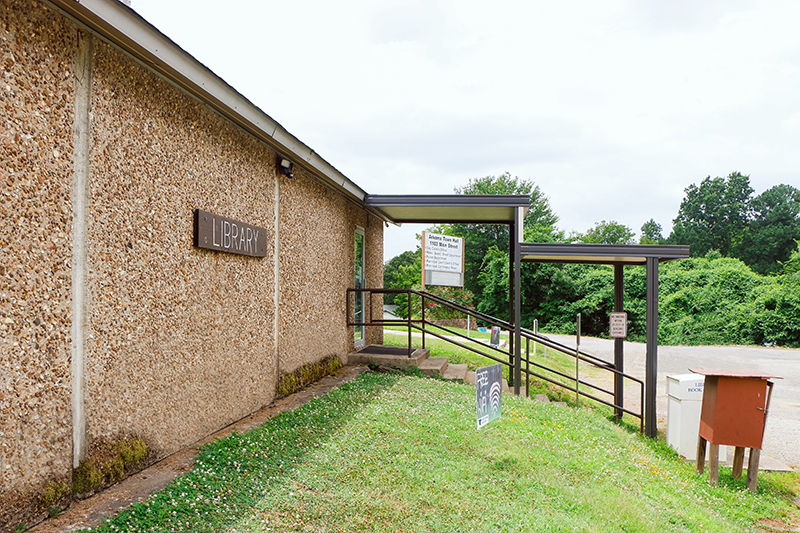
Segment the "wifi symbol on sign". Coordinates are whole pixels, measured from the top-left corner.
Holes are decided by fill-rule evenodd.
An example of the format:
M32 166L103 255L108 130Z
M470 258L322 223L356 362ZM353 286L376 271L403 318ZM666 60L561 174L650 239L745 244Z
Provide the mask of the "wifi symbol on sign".
M500 383L495 382L491 384L490 393L490 405L491 411L495 416L499 416L500 412L501 402L501 391L502 391Z

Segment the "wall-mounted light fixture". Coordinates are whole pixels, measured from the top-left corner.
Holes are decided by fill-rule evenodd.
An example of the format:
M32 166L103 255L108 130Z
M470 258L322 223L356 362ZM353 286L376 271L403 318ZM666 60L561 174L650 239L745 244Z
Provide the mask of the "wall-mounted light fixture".
M279 155L277 162L277 168L279 173L288 177L289 178L293 178L293 163L288 159L284 157Z

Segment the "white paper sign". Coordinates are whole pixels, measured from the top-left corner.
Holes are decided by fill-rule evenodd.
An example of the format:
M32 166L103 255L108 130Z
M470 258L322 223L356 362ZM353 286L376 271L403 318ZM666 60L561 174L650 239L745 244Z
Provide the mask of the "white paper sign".
M425 272L425 285L463 286L463 238L455 237L428 232L423 232L424 252L423 260Z
M425 267L429 270L448 272L461 272L462 268L462 255L463 241L461 238L427 232L425 232Z
M612 312L610 315L610 338L625 338L627 335L627 312Z

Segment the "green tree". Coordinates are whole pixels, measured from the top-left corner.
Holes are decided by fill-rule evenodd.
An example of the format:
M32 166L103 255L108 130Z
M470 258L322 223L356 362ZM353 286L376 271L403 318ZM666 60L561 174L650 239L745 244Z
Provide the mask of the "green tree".
M532 238L539 242L552 242L562 239L563 235L555 228L558 218L551 209L548 198L533 181L513 177L507 172L497 176L487 176L482 178L470 179L466 186L454 188L456 194L471 195L531 195L530 207L523 222L526 239ZM494 224L449 224L437 228L448 235L464 238L465 252L465 288L477 296L483 293L479 277L487 253L492 245L507 254L509 249L508 225ZM508 315L506 311L498 316Z
M709 250L716 249L725 256L729 256L735 243L741 239L751 214L750 199L753 190L749 183L749 176L735 172L724 178L705 178L699 186L693 184L685 189L686 195L681 203L677 217L673 220L673 230L668 240L672 244L690 245L692 256L703 257Z
M558 331L565 321L575 320L566 307L569 303L578 300L576 281L584 270L594 268L589 265L522 263L521 268L521 323L523 327L532 328L533 320L537 319L541 327L549 331ZM480 274L483 291L482 298L477 307L479 311L492 316L505 317L508 312L508 281L509 255L492 246L486 257L483 269Z
M784 274L793 274L800 273L800 239L795 241L796 246L794 250L791 254L788 261L784 262L781 264Z
M616 244L621 245L634 244L634 237L635 233L629 227L612 220L608 222L603 221L595 223L594 227L590 229L580 237L580 241L584 243L601 244Z
M396 277L395 286L391 288L406 288L411 289L421 284L421 254L416 254L417 260L413 263L398 266ZM409 306L407 294L396 294L394 301L395 305L397 305L396 312L397 315L404 318L408 316Z
M641 232L642 234L640 238L639 244L662 244L666 241L662 235L662 226L656 222L652 217L649 221L645 222L641 228Z
M742 260L755 271L761 274L771 274L781 272L781 263L788 260L793 249L795 240L800 239L800 189L787 185L781 184L768 189L751 201L753 217L743 232L741 240L735 245L732 255Z
M470 309L474 309L473 304L473 294L469 291L460 287L440 286L426 286L426 291L436 296L450 301ZM449 307L446 307L426 299L426 320L440 320L465 318L466 314L457 311ZM411 311L416 316L421 317L422 305L421 298L412 298ZM414 289L421 289L421 286L415 286Z
M416 251L406 251L392 258L384 264L384 288L410 288L412 285L404 286L401 278L401 274L399 270L401 266L409 266L421 263L421 250L418 246ZM384 297L384 303L389 304L394 304L395 294L386 294Z

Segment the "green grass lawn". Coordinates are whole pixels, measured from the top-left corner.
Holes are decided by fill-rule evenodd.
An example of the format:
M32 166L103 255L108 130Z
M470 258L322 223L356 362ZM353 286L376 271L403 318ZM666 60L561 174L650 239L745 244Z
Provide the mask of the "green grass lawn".
M318 532L607 531L748 531L761 518L798 517L787 500L791 483L798 483L797 475L760 474L758 494L747 492L742 481L732 480L729 470L722 468L719 487L713 487L664 444L612 424L596 411L557 406L504 395L502 417L483 431L476 430L475 391L471 386L401 374L369 372L292 412L286 412L246 434L219 440L201 449L195 468L143 503L136 504L94 531L138 531L255 532L278 531Z
M450 363L465 364L472 370L495 363L495 361L486 357L443 340L427 335L425 346L431 350L431 357L448 357ZM541 344L537 344L534 351L534 343L530 343L530 360L569 376L575 376L575 361L573 357L552 349L545 351ZM546 394L555 401L564 401L575 405L575 393L566 388L559 387L546 381L533 378L529 386L530 395ZM408 339L407 335L384 331L384 345L407 346ZM537 368L532 364L530 368L532 372L536 372L569 387L574 387L574 380L564 378L541 368ZM605 372L585 363L581 363L581 380L600 377ZM599 403L582 398L581 402L587 402L608 415L612 414L612 409ZM482 350L504 360L508 357L483 346ZM638 426L638 419L626 414L623 420ZM412 346L422 347L421 337L412 337ZM592 391L589 392L608 401L613 397ZM522 344L523 370L525 367L525 343ZM503 366L503 379L508 379L508 367ZM523 373L522 384L523 391L525 386L525 377Z

